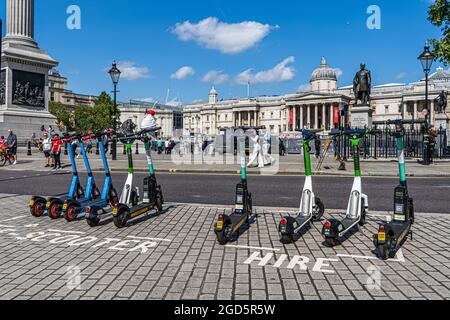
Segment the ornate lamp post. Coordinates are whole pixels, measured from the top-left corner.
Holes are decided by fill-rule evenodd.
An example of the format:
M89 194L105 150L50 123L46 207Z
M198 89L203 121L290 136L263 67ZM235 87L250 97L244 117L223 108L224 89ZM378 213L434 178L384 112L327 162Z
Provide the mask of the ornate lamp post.
M112 80L114 89L113 88L114 100L114 110L112 110L111 115L113 122L113 128L115 132L117 129L117 123L116 119L117 117L116 113L117 109L117 86L120 79L121 71L117 68L117 64L115 60L114 62L113 60L112 67L108 72ZM114 139L112 143L112 159L113 161L117 160L117 141Z
M431 70L431 67L436 57L431 53L428 41L427 41L424 48L424 52L418 57L422 65L425 76L425 100L426 108L425 106L426 111L425 120L425 134L429 133L428 132L429 126L429 117L430 113L429 106L429 89L428 85L429 79L429 74ZM428 165L430 161L427 143L425 143L423 161L423 165Z

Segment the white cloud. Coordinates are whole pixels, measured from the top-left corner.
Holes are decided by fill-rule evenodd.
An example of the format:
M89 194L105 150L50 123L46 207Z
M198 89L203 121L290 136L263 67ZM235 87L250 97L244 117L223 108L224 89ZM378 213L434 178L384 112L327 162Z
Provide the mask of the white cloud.
M202 80L203 82L210 83L217 85L223 84L224 82L228 81L230 75L223 73L223 71L212 70L207 73L204 76Z
M141 67L136 64L136 63L129 61L122 61L117 64L117 66L122 73L121 75L121 79L128 80L137 80L143 78L148 78L150 75L150 70L146 67Z
M255 74L252 73L253 69L248 69L237 76L235 80L237 84L246 84L249 82L253 84L262 83L284 82L292 80L295 76L295 69L287 65L295 62L295 57L290 56L277 65L273 68L269 70L265 71L261 71Z
M311 84L303 84L299 86L298 91L299 92L307 92L311 91Z
M397 80L401 80L407 77L408 75L408 73L406 72L399 72L401 73L397 74L396 78Z
M338 78L342 77L343 73L343 70L339 68L335 68L334 70L336 73L337 78L340 79Z
M176 80L184 80L188 77L195 74L195 70L192 67L188 66L184 66L179 69L173 74L171 75L171 79Z
M215 17L210 17L193 24L189 20L182 23L178 23L169 30L182 41L194 41L201 46L210 49L218 50L226 54L237 54L245 51L251 48L261 41L269 34L271 30L278 27L251 21L246 21L232 24L221 22Z

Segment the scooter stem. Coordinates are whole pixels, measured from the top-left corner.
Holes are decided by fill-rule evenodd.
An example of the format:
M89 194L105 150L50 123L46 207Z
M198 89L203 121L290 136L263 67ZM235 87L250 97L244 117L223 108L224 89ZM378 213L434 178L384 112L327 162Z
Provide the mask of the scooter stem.
M310 150L311 152L310 145L310 141L309 139L305 139L303 143L304 155L305 169L305 173L307 177L310 176L312 176L311 161Z
M397 146L398 160L399 164L400 180L401 185L402 185L406 186L407 182L406 173L405 154L404 147L404 142L403 135L398 137L397 138L397 143L396 141Z
M155 172L154 168L153 163L151 152L151 149L149 141L145 141L144 144L144 148L145 146L147 160L149 172L150 172L150 175L154 177L155 176Z
M128 172L129 174L133 174L135 172L133 163L132 150L132 146L131 144L127 144L125 145L128 159Z

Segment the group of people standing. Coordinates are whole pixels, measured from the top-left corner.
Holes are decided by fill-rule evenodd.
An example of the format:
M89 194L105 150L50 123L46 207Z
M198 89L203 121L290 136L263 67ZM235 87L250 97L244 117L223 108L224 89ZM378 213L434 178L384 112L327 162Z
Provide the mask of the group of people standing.
M42 148L44 155L46 159L46 163L45 167L47 168L52 167L54 171L62 169L61 160L61 155L63 142L60 137L57 133L50 134L46 131L43 136L42 143Z
M1 147L5 148L11 158L12 162L13 160L13 165L17 165L17 144L18 142L17 137L14 133L12 129L8 129L8 137L5 139L4 135L0 137L0 147Z

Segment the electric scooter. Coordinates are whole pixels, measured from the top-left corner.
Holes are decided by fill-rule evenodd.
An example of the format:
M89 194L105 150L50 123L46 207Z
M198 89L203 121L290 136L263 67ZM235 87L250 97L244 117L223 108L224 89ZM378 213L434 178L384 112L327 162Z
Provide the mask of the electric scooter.
M66 200L63 207L64 217L69 223L81 218L87 218L87 221L90 226L97 226L100 221L99 217L90 217L88 210L92 205L103 207L111 205L111 208L118 203L118 195L113 185L104 145L103 141L103 137L109 138L114 133L111 131L104 131L106 132L94 134L90 137L98 139L100 152L105 172L105 179L100 199L89 202L82 202L74 200Z
M162 128L146 129L137 133L118 138L125 146L129 164L128 173L128 177L122 192L119 204L113 208L113 220L117 228L124 228L130 220L147 213L156 208L158 214L162 213L164 200L161 186L157 182L156 176L151 153L151 138L153 134ZM132 151L132 144L137 139L143 141L145 147L148 167L150 176L144 178L143 185L144 185L142 202L140 203L139 189L133 185L133 175L134 173ZM90 210L92 214L100 209L92 206Z
M88 135L78 135L76 138L79 142L82 156L86 169L88 176L84 196L77 199L81 203L86 203L98 199L100 196L100 192L96 185L95 181L87 155L85 149L84 142L90 138L90 134ZM49 210L49 215L51 219L58 219L62 216L64 203L68 198L50 198L47 202L47 207Z
M57 198L53 197L49 198L45 198L40 196L33 196L29 202L30 212L34 217L42 217L47 211L50 217L55 217L55 219L60 216L60 212L62 207L62 203L66 200L70 199L75 200L84 198L85 192L81 185L76 163L74 155L74 151L71 142L76 139L77 139L78 135L70 135L66 134L63 138L63 142L67 143L67 147L72 169L72 180L70 186L69 192L67 196L62 198ZM89 185L88 183L86 189L87 189Z
M414 214L414 207L413 200L409 195L407 183L406 172L404 142L404 129L403 125L413 123L410 121L396 120L387 122L388 126L394 124L396 128L394 135L396 138L396 144L398 156L400 178L400 182L399 186L395 188L394 195L394 213L393 220L384 224L379 226L378 234L374 236L374 244L379 257L384 260L395 257L396 253L410 234L412 240L412 227L415 221Z
M322 234L325 240L325 244L330 247L338 245L343 236L357 226L364 226L366 222L366 218L369 208L368 196L362 193L362 185L360 161L360 149L359 145L362 140L370 131L365 130L347 130L342 133L350 137L354 161L354 168L355 176L346 214L345 218L342 220L334 219L327 220L324 225L322 230ZM341 135L341 133L333 130L330 135Z
M300 212L296 218L288 216L282 219L279 226L279 231L281 235L280 241L284 244L287 244L295 241L295 236L299 234L301 230L312 222L320 221L325 211L324 205L320 198L316 197L313 191L312 182L311 155L310 157L311 148L310 144L312 140L319 139L315 132L307 130L297 130L303 134L303 144L305 168L306 178L300 205Z
M246 154L246 137L245 132L252 129L258 130L264 127L238 127L235 134L238 138L237 142L239 146L241 169L241 181L236 188L235 207L233 212L231 215L221 214L218 217L214 230L216 234L218 242L222 245L228 243L231 238L244 224L249 222L253 210L252 196L248 189Z

